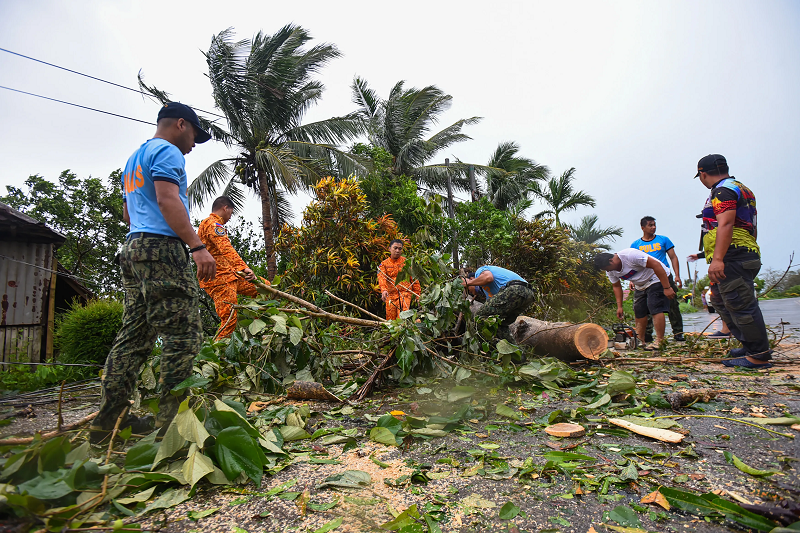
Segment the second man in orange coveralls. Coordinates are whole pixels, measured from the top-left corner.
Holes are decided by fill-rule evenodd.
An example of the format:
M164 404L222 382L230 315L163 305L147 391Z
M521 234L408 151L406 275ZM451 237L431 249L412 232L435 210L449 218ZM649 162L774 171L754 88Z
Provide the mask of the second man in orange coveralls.
M419 281L415 280L407 281L396 284L397 276L404 265L406 258L401 255L403 250L403 241L396 239L391 241L389 248L390 256L381 263L378 268L378 280L382 298L386 305L386 320L392 320L397 319L400 312L410 309L412 296L419 297L421 289Z
M198 235L216 261L217 267L217 276L211 281L200 281L200 287L204 289L214 301L216 311L222 322L215 338L218 339L230 337L235 329L237 321L237 314L233 306L237 301L238 294L254 297L258 295L255 286L249 283L257 277L241 258L231 244L224 224L230 220L233 214L234 203L227 197L221 196L214 200L210 216L203 220L199 226ZM246 279L241 279L235 274L239 271L243 271Z

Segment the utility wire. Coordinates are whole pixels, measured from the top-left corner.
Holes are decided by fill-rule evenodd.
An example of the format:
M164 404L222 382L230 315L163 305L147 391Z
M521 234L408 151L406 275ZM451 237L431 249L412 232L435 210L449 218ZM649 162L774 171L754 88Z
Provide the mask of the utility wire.
M36 97L69 105L85 109L118 117L154 126L157 124L154 123L134 118L114 113L93 108L44 96L8 87L4 86L0 86L0 89L3 89Z
M145 96L152 96L140 90L106 80L51 63L12 51L4 48L0 48L1 51L40 63L63 70L98 81L141 94ZM221 115L190 106L199 111L206 114L216 116L222 118L227 118L223 115Z
M0 258L7 260L25 265L34 267L51 273L55 273L59 276L61 276L79 281L90 283L94 283L92 280L86 279L70 273L60 272L57 270L50 269L46 267L26 262L16 259L0 254Z

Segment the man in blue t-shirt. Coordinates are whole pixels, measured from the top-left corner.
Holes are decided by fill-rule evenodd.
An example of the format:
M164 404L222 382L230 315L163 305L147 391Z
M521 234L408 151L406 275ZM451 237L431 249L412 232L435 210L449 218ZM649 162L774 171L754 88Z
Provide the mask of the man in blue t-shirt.
M667 236L656 235L656 219L650 216L645 216L640 221L643 237L631 243L631 248L637 249L659 260L664 266L667 272L671 288L677 295L678 288L682 286L680 275L680 264L672 242ZM672 298L670 302L670 308L668 314L673 333L673 338L677 341L683 341L683 322L678 298ZM647 337L652 335L652 317L648 317L647 333L644 340L649 343L652 339ZM645 297L637 291L633 297ZM666 258L669 257L672 267L672 272Z
M464 283L471 294L475 294L479 291L486 295L487 300L475 316L485 317L498 315L502 320L496 336L513 342L508 326L515 321L518 315L526 311L533 303L535 299L535 294L528 282L514 272L497 266L488 265L478 268L474 273L467 271Z
M122 181L124 197L123 218L131 227L120 253L121 275L125 292L123 322L106 362L103 375L100 409L90 429L90 440L98 444L109 436L119 417L124 416L119 429L130 427L135 434L149 432L153 424L152 417L139 418L128 413L130 396L134 389L139 369L151 353L158 336L162 341L159 412L154 425L165 428L177 413L182 397L171 394L172 388L190 376L193 362L202 342L202 330L199 312L199 279L208 280L215 278L216 263L190 223L187 195L187 180L184 157L198 143L206 142L211 136L201 127L195 111L183 104L169 101L159 111L155 136L143 144L128 160ZM198 268L196 276L189 260L190 254Z

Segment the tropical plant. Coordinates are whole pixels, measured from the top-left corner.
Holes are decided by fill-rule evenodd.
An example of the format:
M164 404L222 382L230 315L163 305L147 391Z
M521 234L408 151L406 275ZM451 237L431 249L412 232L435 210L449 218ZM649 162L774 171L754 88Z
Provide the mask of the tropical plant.
M358 143L353 148L354 153L368 162L370 169L369 173L359 178L359 186L366 196L368 204L366 214L368 218L377 219L385 215L391 215L401 233L411 236L424 229L431 234L440 235L444 221L441 209L431 209L431 202L420 196L416 182L408 176L393 174L391 170L391 156L384 149ZM437 246L441 239L436 239Z
M497 259L506 254L514 239L515 232L512 221L514 217L509 212L498 209L484 197L475 202L464 202L456 205L454 219L448 219L448 228L447 235L452 235L454 228L457 232L457 239L459 247L461 263L474 268L487 264L496 264ZM452 245L448 244L443 250L449 250Z
M360 189L357 180L352 178L338 180L327 176L313 187L317 198L305 209L302 224L297 229L284 224L277 241L277 250L287 258L288 263L283 283L294 294L313 300L327 290L339 297L363 307L370 307L378 302L377 267L387 255L390 240L403 237L389 214L376 219L368 218L366 197Z
M559 216L561 212L574 210L581 206L588 206L595 207L595 198L583 191L575 191L572 184L576 169L573 167L563 173L559 176L550 178L544 187L540 182L534 182L531 187L531 191L545 203L549 208L537 214L534 218L542 218L551 214L555 220L556 226L561 227Z
M609 240L613 241L615 237L621 237L623 233L623 228L616 226L612 226L605 228L598 226L598 215L588 215L583 217L578 225L574 225L567 224L565 225L570 231L574 240L584 242L588 244L593 244L599 248L606 250L610 250L610 246L603 241Z
M458 162L448 167L442 164L425 165L440 151L456 143L471 139L461 131L464 126L478 124L480 117L461 119L435 133L430 134L440 117L451 105L452 97L434 85L418 88L405 89L405 81L399 81L391 90L387 99L381 99L363 78L355 77L352 86L354 103L359 107L357 114L363 120L371 145L385 149L392 157L391 167L393 174L410 176L419 183L433 189L444 189L448 173L454 178L454 186L469 192L469 181L462 178L458 179L457 171L466 168L466 164Z
M336 145L355 137L363 131L363 124L355 114L302 124L303 117L308 109L320 100L325 86L311 77L327 63L341 54L333 44L322 44L306 47L311 39L309 32L299 26L287 25L273 35L258 33L250 40L235 41L230 28L214 36L206 56L215 104L225 116L227 130L211 127L212 136L239 153L213 163L193 181L188 190L190 201L195 205L211 199L220 191L241 207L244 197L242 186L247 187L261 199L263 229L269 276L274 276L277 270L274 249L274 238L282 221L287 220L285 194L293 194L325 176L338 173L345 176L364 169L352 155L338 149ZM169 99L169 95L153 87L146 86L140 78L142 88L163 102Z
M486 197L497 208L503 210L511 210L520 213L530 206L531 202L528 198L533 183L547 179L550 170L545 166L538 164L531 159L518 156L519 146L513 142L501 142L486 165L488 170L484 171L486 182Z
M105 181L98 178L82 179L66 169L59 176L57 184L37 175L32 175L25 182L26 190L7 185L8 195L0 198L5 203L44 223L65 236L67 241L55 252L59 262L96 294L107 295L120 295L122 291L117 264L113 260L129 229L122 219L123 204L121 189L121 175L119 170L112 172Z

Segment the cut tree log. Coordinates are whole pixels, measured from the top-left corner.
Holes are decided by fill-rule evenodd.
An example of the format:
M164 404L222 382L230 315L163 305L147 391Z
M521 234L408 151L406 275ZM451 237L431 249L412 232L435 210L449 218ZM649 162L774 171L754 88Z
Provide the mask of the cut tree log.
M521 345L532 346L536 352L542 355L552 356L564 361L578 361L584 359L596 360L608 349L608 336L605 330L599 325L590 323L578 324L573 324L566 322L548 322L525 316L519 316L509 328L516 344Z
M545 427L545 432L550 435L558 437L577 437L585 435L585 428L577 424L565 423L559 423Z
M668 430L643 426L621 419L609 418L608 422L612 424L629 430L635 433L665 442L674 443L678 443L682 441L685 435Z

